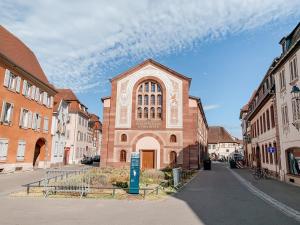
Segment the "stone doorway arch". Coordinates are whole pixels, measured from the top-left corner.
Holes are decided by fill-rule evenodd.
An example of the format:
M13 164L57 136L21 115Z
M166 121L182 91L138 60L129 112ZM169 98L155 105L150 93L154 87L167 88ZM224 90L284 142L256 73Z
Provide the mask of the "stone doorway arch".
M47 143L45 139L43 138L39 138L36 143L35 146L33 158L33 168L40 168L45 166L46 158L46 145Z

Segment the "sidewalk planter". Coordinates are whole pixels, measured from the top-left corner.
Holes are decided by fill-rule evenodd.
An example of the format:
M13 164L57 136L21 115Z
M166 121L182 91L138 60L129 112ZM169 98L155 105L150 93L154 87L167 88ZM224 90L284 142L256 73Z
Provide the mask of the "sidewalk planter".
M203 161L204 170L211 170L211 160L209 159Z
M236 161L234 160L230 160L229 162L231 170L232 169L237 168L236 165Z

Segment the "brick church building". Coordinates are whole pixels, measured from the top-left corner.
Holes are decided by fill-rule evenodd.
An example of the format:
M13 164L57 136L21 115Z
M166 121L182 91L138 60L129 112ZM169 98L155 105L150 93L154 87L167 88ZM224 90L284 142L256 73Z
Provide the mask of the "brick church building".
M177 165L186 168L200 168L202 159L207 152L207 136L208 126L200 99L189 95L189 91L191 79L168 68L149 58L148 60L111 79L111 88L112 92L111 96L102 98L103 106L103 138L101 152L101 167L111 166L118 167L129 166L130 162L130 157L132 152L140 152L141 160L141 167L145 169L160 169L169 166L173 166Z

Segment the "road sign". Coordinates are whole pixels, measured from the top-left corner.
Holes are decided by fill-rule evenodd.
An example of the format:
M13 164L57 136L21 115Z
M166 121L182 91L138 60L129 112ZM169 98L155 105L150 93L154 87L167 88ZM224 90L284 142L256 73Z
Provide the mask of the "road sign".
M274 153L276 150L276 148L274 147L268 147L267 149L269 153Z
M139 185L140 167L140 154L136 152L135 152L131 154L130 175L130 182L129 193L132 194L139 194Z

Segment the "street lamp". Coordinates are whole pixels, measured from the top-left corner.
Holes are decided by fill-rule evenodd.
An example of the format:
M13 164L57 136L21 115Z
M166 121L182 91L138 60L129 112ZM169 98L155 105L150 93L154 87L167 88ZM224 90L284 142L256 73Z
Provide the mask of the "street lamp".
M293 99L299 100L300 98L300 91L299 86L298 88L295 84L292 88L291 93Z
M296 105L298 105L299 102L298 102L300 99L300 91L299 86L298 88L295 84L292 88L291 92L292 98L293 99L296 101ZM296 120L292 123L299 132L300 126L300 120L296 119L298 120Z

